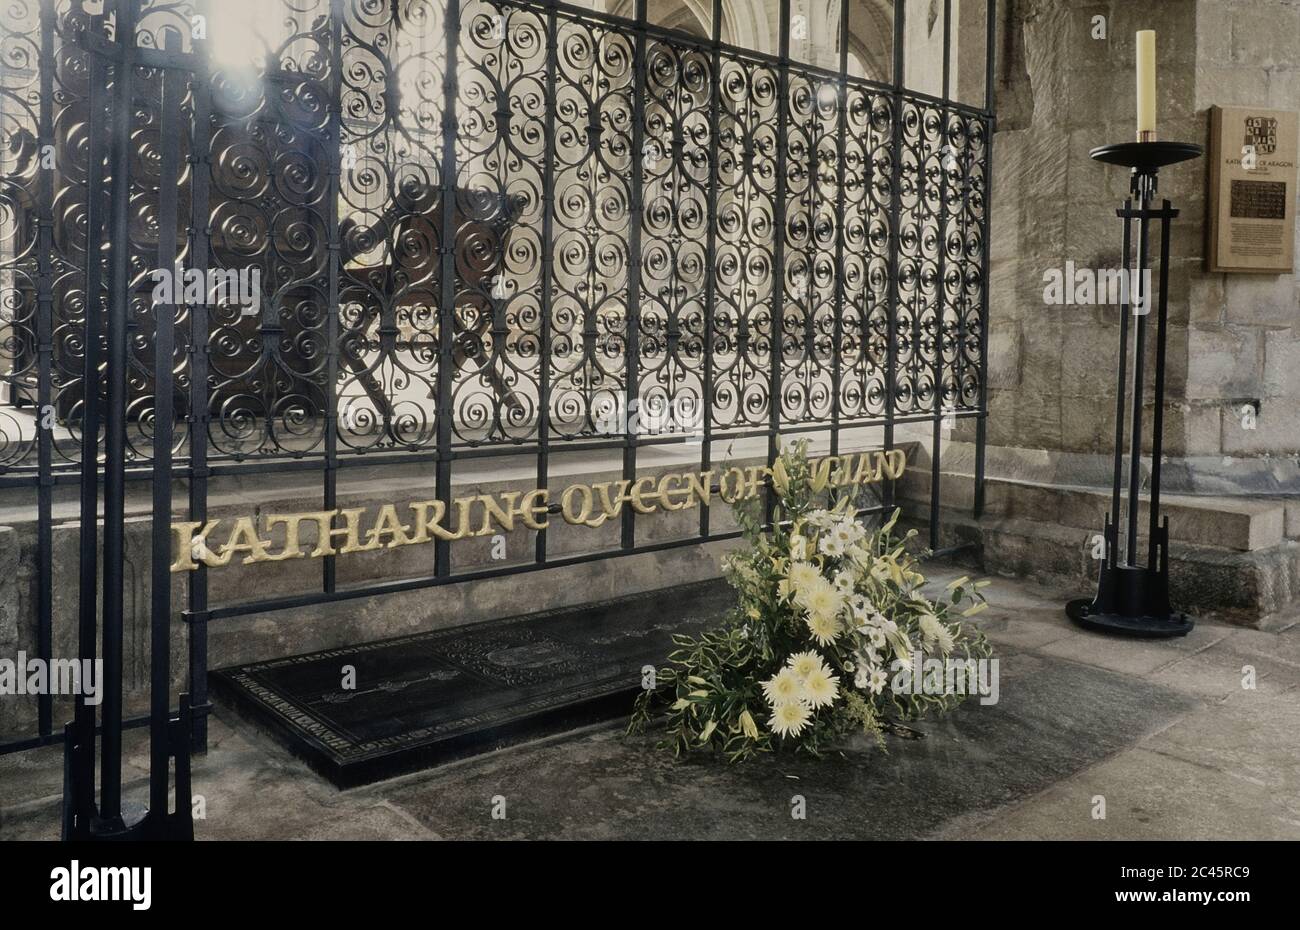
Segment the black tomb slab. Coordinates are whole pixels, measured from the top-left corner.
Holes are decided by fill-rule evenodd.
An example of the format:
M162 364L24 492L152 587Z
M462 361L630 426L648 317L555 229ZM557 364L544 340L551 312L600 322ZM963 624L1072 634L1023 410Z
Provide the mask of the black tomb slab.
M210 675L213 694L243 717L268 728L287 748L339 788L357 786L514 743L629 714L646 665L663 665L674 633L695 633L719 622L736 601L725 581L717 580L684 585L578 607L554 610L217 670ZM343 689L345 665L355 668L355 688Z

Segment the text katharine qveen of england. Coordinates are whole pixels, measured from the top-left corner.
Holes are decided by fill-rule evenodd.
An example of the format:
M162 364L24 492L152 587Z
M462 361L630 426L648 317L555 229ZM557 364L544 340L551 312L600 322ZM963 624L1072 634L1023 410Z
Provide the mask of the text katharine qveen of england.
M567 486L556 499L549 488L458 497L448 503L441 500L418 500L405 505L408 514L404 519L397 504L383 504L370 521L364 507L286 514L267 514L259 518L265 532L279 539L264 539L258 517L173 522L176 554L171 570L175 573L228 565L237 558L244 564L341 555L510 532L519 525L536 532L547 528L553 512L569 524L597 528L629 507L639 515L709 505L714 495L728 504L758 496L766 485L772 469L760 465L656 475L591 484L577 483ZM898 449L821 458L810 464L818 482L832 488L865 484L900 478L905 468L905 454ZM303 543L303 525L315 528L313 540Z

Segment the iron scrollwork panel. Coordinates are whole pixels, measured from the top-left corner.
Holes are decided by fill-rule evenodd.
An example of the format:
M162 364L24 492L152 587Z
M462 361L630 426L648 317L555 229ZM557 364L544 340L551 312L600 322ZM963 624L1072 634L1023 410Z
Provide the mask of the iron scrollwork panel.
M759 427L767 424L771 402L769 373L774 357L774 321L779 310L780 288L775 267L777 117L782 108L776 68L758 61L727 55L721 58L718 157L718 200L716 206L717 257L714 270L716 294L710 347L714 375L709 407L714 431Z
M940 108L904 99L902 104L899 182L898 281L898 303L895 316L896 349L895 412L901 416L937 410L934 370L939 331L939 257L942 235L940 213L943 130Z
M841 270L845 296L841 327L841 372L838 402L842 419L848 421L880 418L885 413L888 358L888 324L891 175L892 162L891 137L893 125L891 99L885 94L850 83L846 92L845 181L844 264Z
M977 116L953 114L949 117L948 138L955 154L948 166L948 197L943 209L946 225L945 245L948 263L956 270L945 274L945 289L952 312L945 324L949 344L945 356L951 396L947 403L961 410L977 410L980 406L987 361L984 357L984 337L987 325L987 282L985 275L987 240L987 121Z
M277 32L263 36L256 69L232 65L214 68L212 76L210 267L243 274L258 282L258 300L252 304L226 298L209 306L210 424L208 438L216 455L235 457L319 452L324 434L322 413L326 408L327 316L331 311L328 289L329 152L333 145L329 123L332 76L328 0L315 0L286 10Z
M787 127L786 184L782 285L780 361L781 373L780 419L782 423L829 422L835 400L833 374L835 346L836 242L839 234L836 208L838 197L836 168L841 157L837 131L839 92L837 79L791 72L785 104Z
M42 168L41 109L41 30L38 0L8 4L0 12L0 375L6 407L36 406L38 371L38 289L40 272L38 251L39 189ZM0 464L18 465L35 456L37 434L16 411L0 407Z
M553 236L554 273L548 354L551 384L546 412L553 435L561 440L623 432L619 420L626 384L626 328L630 254L629 244L631 191L634 49L631 35L596 22L562 15L558 20L554 155L555 165Z
M659 33L646 36L643 78L635 69L636 25L515 0L468 0L459 15L456 113L444 113L447 16L442 0L278 0L240 61L226 60L184 32L197 5L144 0L138 43L157 46L164 27L180 28L186 49L212 55L203 86L211 112L206 150L185 161L178 223L185 227L193 170L209 171L210 267L260 274L260 306L208 302L207 427L212 459L325 455L325 419L337 391L339 452L430 451L436 445L442 254L453 248L455 271L451 436L459 444L488 445L534 439L543 416L555 441L626 434L626 398L688 422L705 415L715 436L767 427L865 421L980 410L986 316L987 116L846 79L844 138L839 137L839 80L820 71L722 50L716 75L708 44ZM107 147L88 145L89 69L75 32L91 28L111 37L111 21L81 2L58 3L51 61L41 62L40 3L16 0L4 7L0 121L0 380L0 469L31 469L36 455L32 408L38 388L38 199L42 68L51 72L50 137L56 164L49 205L50 387L57 424L52 445L55 468L77 462L85 309L104 306L107 275L93 301L85 293L88 158ZM146 462L152 403L151 281L157 242L157 73L137 67L129 231L132 336L128 456ZM629 270L640 264L634 391L626 385ZM177 327L177 417L186 416L188 316ZM455 243L441 242L443 189L454 189ZM440 177L447 120L456 134L456 178ZM897 241L895 332L888 332L891 250ZM556 19L555 75L548 75L547 21ZM543 227L550 222L552 274L543 280ZM331 203L329 165L341 163L337 203ZM630 215L634 176L643 191L639 216ZM330 261L337 261L338 301L330 306ZM777 179L777 141L784 133L786 172ZM332 139L331 108L339 110L340 139ZM547 163L553 164L551 191L541 190ZM705 258L710 232L717 252L711 268ZM332 354L339 381L327 384Z
M340 248L338 438L343 451L428 448L436 440L436 387L440 338L441 150L443 135L445 7L430 0L400 9L386 4L352 3L345 8L341 42Z
M475 0L462 6L458 76L455 334L453 360L456 367L452 392L453 430L458 440L470 444L527 439L536 433L539 406L542 323L541 317L543 196L542 177L545 153L546 94L545 89L546 23L543 15L533 10Z
M92 95L90 57L79 43L91 32L108 38L108 24L79 3L60 4L50 15L48 37L41 22L41 0L18 0L0 7L0 200L0 376L4 390L0 415L0 470L35 468L38 430L49 430L53 468L79 464L84 404L85 330L88 308L102 315L107 299L108 248L95 249L101 279L97 295L88 295L87 213L92 197L97 199L101 217L107 214L109 185L88 191L91 158L106 161L108 113L106 87L114 78L113 68L105 67L106 80ZM50 343L48 386L51 402L47 410L36 410L40 385L39 330L48 323ZM48 309L38 307L42 258L50 294ZM41 255L40 218L47 212L50 225L48 249ZM48 109L49 135L42 135L41 108ZM92 140L92 97L100 130ZM42 88L47 80L51 98L42 102ZM48 183L49 203L43 203L42 184Z
M707 243L710 127L708 110L712 80L710 59L705 51L655 40L647 45L645 106L642 154L641 296L639 312L639 371L637 431L643 434L693 432L702 425L707 275Z

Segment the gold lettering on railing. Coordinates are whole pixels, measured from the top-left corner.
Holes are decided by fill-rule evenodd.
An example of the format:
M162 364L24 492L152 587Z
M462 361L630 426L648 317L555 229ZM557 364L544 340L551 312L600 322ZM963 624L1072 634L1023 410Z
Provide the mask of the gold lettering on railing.
M468 496L452 500L450 511L439 499L408 503L405 517L396 503L381 504L373 522L365 523L365 508L266 515L266 529L284 526L284 547L273 553L274 541L261 537L253 516L234 519L222 545L212 546L213 535L226 520L173 522L176 555L170 571L183 572L228 565L238 555L243 565L308 557L318 558L511 532L519 525L536 532L548 528L552 499L548 488ZM568 486L559 494L558 515L568 524L596 528L619 516L624 505L641 514L709 506L715 489L713 469ZM900 479L907 461L902 449L824 457L810 463L815 476L834 488ZM728 504L759 496L772 469L757 465L728 468L717 474L716 494ZM315 526L315 542L310 552L303 551L303 525Z

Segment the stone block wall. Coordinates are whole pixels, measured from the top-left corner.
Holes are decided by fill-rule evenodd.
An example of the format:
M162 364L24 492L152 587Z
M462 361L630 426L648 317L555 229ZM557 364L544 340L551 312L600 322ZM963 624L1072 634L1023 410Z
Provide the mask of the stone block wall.
M1157 30L1159 137L1207 144L1210 106L1253 105L1300 108L1300 4L1293 0L1165 0L1155 3L1012 0L1005 8L1000 38L999 132L995 135L990 325L989 441L998 445L1088 453L1107 452L1113 447L1119 309L1114 306L1053 306L1043 301L1044 275L1049 269L1118 267L1121 225L1114 212L1128 193L1128 172L1091 161L1087 152L1096 145L1132 139L1135 125L1134 34L1140 28ZM1204 271L1207 160L1201 159L1162 171L1159 191L1182 211L1174 226L1168 295L1170 314L1165 449L1172 457L1293 455L1300 451L1300 276L1286 275L1209 274ZM1242 427L1244 405L1256 411L1253 430Z

